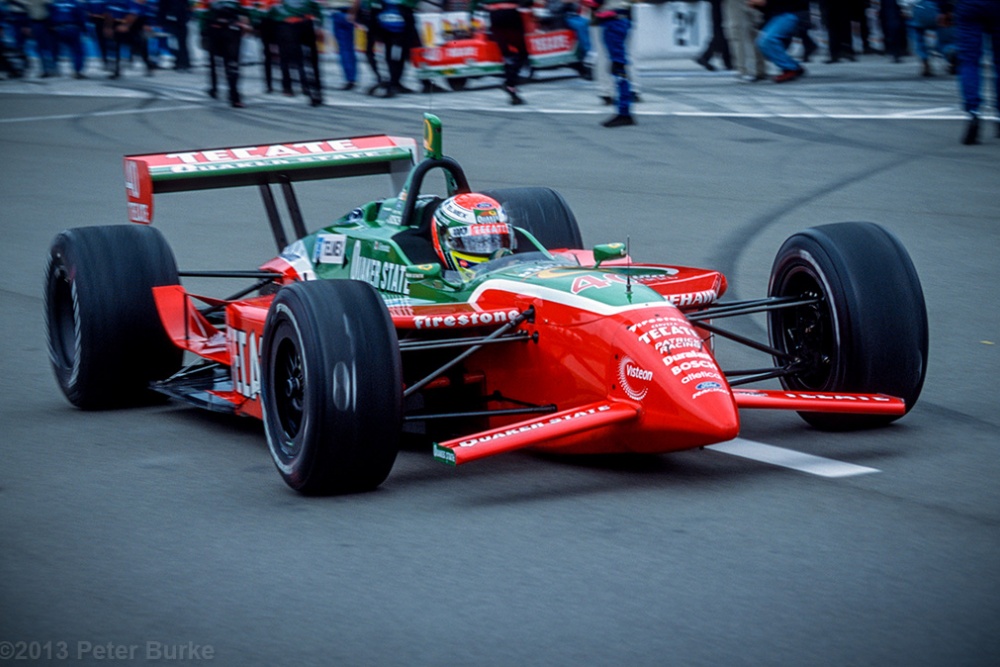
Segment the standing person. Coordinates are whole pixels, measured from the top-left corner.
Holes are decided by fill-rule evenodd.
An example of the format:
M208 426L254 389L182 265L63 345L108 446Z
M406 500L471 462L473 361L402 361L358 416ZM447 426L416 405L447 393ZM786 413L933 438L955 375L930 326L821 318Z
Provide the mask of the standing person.
M729 70L733 69L732 57L728 38L723 23L723 0L710 0L711 4L712 38L704 51L695 61L709 71L715 71L715 67L711 62L712 58L717 55L722 59L725 69Z
M808 19L808 4L806 0L749 0L750 5L762 8L766 21L757 38L757 44L764 57L779 68L781 72L773 79L777 84L794 80L805 74L805 68L788 53L788 45L798 32L801 24Z
M121 67L122 47L127 45L129 27L134 16L133 7L131 0L107 0L105 7L106 13L104 28L105 38L110 52L109 59L113 58L112 71L109 78L118 79L121 74Z
M994 104L1000 108L1000 0L939 0L939 5L943 13L942 22L947 23L953 15L957 31L959 55L959 79L964 108L969 117L962 144L973 145L979 143L981 92L982 79L981 64L984 48L984 36L989 35L991 42L994 83ZM1000 139L1000 118L996 126L996 136Z
M107 13L106 0L84 0L84 4L87 15L87 20L91 28L90 34L97 49L105 71L109 70L109 42L105 33L105 27L107 19Z
M190 71L190 54L188 46L188 26L191 16L189 0L159 0L158 11L158 22L176 43L176 47L170 48L174 57L174 70L182 72Z
M736 68L742 80L750 82L763 81L766 77L766 63L756 44L757 28L759 24L760 12L757 8L750 7L745 0L725 0L724 13L727 33L732 41L732 51L734 56Z
M950 64L950 74L957 74L957 47L954 36L954 30L950 24L947 25L937 0L918 0L910 8L910 16L908 22L915 54L921 62L921 75L925 77L933 77L933 69L931 65L931 56L926 43L926 32L934 32L936 40L936 49Z
M421 46L421 42L417 28L414 10L420 0L384 0L386 7L394 7L394 11L398 12L401 19L401 24L398 31L392 31L392 44L387 46L388 50L386 56L389 72L389 84L394 93L413 93L414 91L402 85L402 79L412 48Z
M274 68L279 65L280 59L279 48L277 40L277 23L273 13L274 6L281 0L252 0L248 12L251 25L261 43L265 92L270 93L274 92L273 81Z
M312 106L319 106L322 102L322 95L318 57L317 35L315 29L315 22L320 16L320 8L314 0L281 0L273 9L276 25L276 36L279 48L283 94L294 95L294 80L298 80L299 85Z
M469 9L471 22L471 13L481 6L488 13L490 25L490 37L498 46L504 62L504 89L509 96L511 105L519 105L524 103L518 92L519 72L528 63L528 56L523 19L521 15L519 2L500 0L471 0Z
M139 55L145 66L147 76L152 76L156 66L150 56L149 41L149 33L151 29L151 18L156 15L152 5L152 0L131 0L131 20L128 24L125 39L130 51L130 62L135 55Z
M604 45L610 60L610 69L615 85L615 100L617 108L617 114L601 123L605 128L635 125L636 121L631 113L631 104L633 100L633 93L627 71L628 60L627 53L627 40L631 25L631 0L586 0L593 8L593 16L600 26Z
M384 56L387 47L383 30L378 19L383 6L381 0L354 0L352 11L356 24L364 28L366 32L365 45L365 52L366 60L375 78L375 83L367 89L367 94L373 96L382 91L385 97L392 97L394 93L388 83L388 77L383 77L378 61L379 45Z
M41 77L46 78L56 75L55 60L48 23L50 14L49 7L51 0L23 0L22 3L26 10L29 22L31 35L35 43L35 47L38 54L42 70Z
M879 12L881 26L884 37L886 55L890 56L894 63L900 63L907 51L907 28L901 9L897 0L880 0L880 8Z
M850 9L844 0L823 0L821 7L821 13L825 25L827 29L829 54L827 64L837 63L844 59L854 61L853 38Z
M848 5L850 17L852 22L857 24L863 53L868 55L877 53L877 50L872 46L871 39L868 11L870 4L870 0L848 0Z
M217 99L218 93L217 67L221 64L226 79L231 107L244 108L239 89L240 53L243 34L251 29L246 12L237 0L208 0L203 19L203 28L209 60L210 87L208 91L209 96Z
M340 89L344 91L350 91L356 86L357 78L357 55L355 50L353 0L331 0L328 5L331 12L331 30L338 48L338 55L344 81Z
M55 64L54 72L58 74L58 58L62 47L66 48L70 56L75 78L80 79L86 78L83 73L84 65L84 51L82 37L87 25L87 13L79 0L53 0L50 6L50 15L49 24L51 32L50 36Z

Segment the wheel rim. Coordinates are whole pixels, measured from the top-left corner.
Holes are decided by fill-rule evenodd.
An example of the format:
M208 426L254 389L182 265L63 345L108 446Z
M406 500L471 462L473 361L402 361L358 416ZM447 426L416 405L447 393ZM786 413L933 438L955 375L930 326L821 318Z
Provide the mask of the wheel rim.
M829 302L818 277L807 267L792 268L783 278L777 294L784 296L800 296L806 298L819 298L816 303L785 309L776 314L778 338L776 342L778 348L794 357L801 370L788 381L799 388L819 391L828 387L835 367L836 345L836 334Z
M279 425L283 432L284 437L278 439L282 454L288 458L293 458L298 452L300 447L296 439L303 425L305 393L304 395L305 381L304 368L300 352L292 339L286 338L279 343L274 359L273 387L275 408Z
M49 328L51 349L56 363L63 368L68 369L73 368L76 357L76 320L73 299L73 288L63 268L59 268L50 279L49 304Z

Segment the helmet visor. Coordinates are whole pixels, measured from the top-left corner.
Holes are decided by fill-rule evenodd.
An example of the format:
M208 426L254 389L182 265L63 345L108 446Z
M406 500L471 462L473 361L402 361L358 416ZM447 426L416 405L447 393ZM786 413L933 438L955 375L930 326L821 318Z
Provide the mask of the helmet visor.
M453 250L463 253L484 256L488 256L502 249L512 250L513 246L513 238L510 227L504 223L477 224L451 228L448 235L448 244Z

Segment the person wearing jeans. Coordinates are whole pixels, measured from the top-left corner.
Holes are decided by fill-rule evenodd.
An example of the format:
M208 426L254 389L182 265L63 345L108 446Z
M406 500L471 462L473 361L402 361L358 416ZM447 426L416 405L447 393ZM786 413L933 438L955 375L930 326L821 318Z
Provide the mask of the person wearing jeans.
M808 0L749 0L749 4L762 9L766 21L757 38L757 45L765 59L771 62L781 70L774 80L778 83L790 81L805 75L805 71L801 64L788 54L788 45L798 33L803 21L808 20Z
M959 52L959 82L964 108L969 117L962 143L966 145L979 144L979 139L982 74L981 69L984 47L984 37L989 36L992 43L992 52L995 93L994 104L998 106L1000 98L1000 0L939 0L939 6L944 15L943 22L947 23L953 14L956 27ZM996 134L1000 139L1000 121L996 126Z

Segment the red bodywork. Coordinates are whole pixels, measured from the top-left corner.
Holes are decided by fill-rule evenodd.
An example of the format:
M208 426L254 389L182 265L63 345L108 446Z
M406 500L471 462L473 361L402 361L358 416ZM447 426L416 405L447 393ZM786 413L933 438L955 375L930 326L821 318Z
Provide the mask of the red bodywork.
M668 297L668 302L602 310L592 300L569 293L503 280L485 282L468 303L389 307L401 339L411 332L470 330L496 326L533 306L534 317L519 328L542 343L498 346L468 358L463 378L471 389L488 396L495 392L528 403L571 407L523 421L511 416L490 418L487 429L435 444L435 457L456 465L506 451L531 447L567 453L663 453L735 439L740 429L739 408L750 408L902 415L906 408L900 399L881 395L855 394L844 395L730 388L712 353L710 335L684 316L713 301L727 288L723 275L715 271L672 266L671 279L645 285ZM216 397L231 403L234 413L261 418L259 343L273 296L256 297L226 304L227 332L215 328L197 311L194 298L178 286L155 288L156 302L169 335L181 348L230 366L233 390L213 392ZM279 257L261 268L283 274L286 282L298 279L294 268ZM451 381L441 377L424 388L427 392L451 387ZM594 262L588 251L561 251L565 255L576 254L583 265ZM579 291L603 288L591 280L581 280Z

